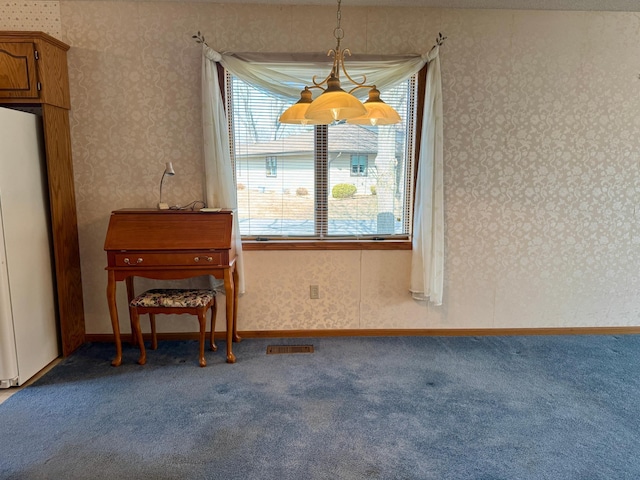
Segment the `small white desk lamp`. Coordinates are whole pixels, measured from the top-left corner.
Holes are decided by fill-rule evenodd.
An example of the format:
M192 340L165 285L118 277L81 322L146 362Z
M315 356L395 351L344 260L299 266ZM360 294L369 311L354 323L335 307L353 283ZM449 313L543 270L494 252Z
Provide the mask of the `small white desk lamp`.
M169 209L169 205L162 202L162 192L163 182L166 175L172 176L175 175L175 172L172 165L172 162L166 162L166 166L161 179L160 186L160 199L158 205L158 209L165 210Z

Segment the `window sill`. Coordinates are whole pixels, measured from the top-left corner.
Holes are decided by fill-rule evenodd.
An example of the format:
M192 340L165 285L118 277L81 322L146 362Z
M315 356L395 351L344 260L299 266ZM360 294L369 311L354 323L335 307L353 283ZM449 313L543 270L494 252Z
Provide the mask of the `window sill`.
M323 241L315 240L297 240L293 241L279 240L260 241L250 240L242 241L243 251L302 250L411 250L412 245L410 240L327 240Z

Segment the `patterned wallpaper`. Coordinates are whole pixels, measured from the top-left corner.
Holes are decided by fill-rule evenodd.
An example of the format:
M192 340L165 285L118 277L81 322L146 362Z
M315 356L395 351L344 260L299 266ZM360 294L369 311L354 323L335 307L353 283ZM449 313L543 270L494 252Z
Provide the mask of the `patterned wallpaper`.
M358 53L420 53L429 49L439 31L449 38L441 49L445 122L445 217L446 231L445 296L442 308L413 301L408 293L410 253L405 251L245 252L247 292L238 306L240 330L339 328L466 328L640 325L640 79L640 13L524 11L343 7L342 24L346 34L343 44ZM87 333L111 332L105 297L106 278L103 245L110 210L119 208L154 206L164 161L173 161L177 173L163 191L170 202L183 204L201 198L200 49L190 38L199 29L215 49L235 51L324 51L333 46L334 8L314 6L233 5L208 3L64 1L60 1L61 39L70 44L71 118L87 327ZM195 330L195 325L174 319L158 325L164 331ZM308 299L308 284L320 284L320 300ZM126 318L124 288L119 288L121 315Z
M638 279L640 227L639 141L640 123L638 14L518 12L481 12L469 19L466 12L449 12L442 24L450 39L443 61L446 129L446 198L448 297L442 318L493 319L493 326L560 325L614 325L639 323ZM465 292L469 295L464 302L454 300Z
M48 1L46 0L34 1L35 0L23 1L4 0L0 2L0 30L35 31L42 31L57 38L61 38L60 6L58 1Z

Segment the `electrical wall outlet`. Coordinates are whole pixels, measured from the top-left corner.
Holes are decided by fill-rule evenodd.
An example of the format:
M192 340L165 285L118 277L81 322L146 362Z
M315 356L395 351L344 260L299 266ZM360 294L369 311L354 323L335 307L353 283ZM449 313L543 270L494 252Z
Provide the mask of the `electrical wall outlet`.
M319 286L317 285L310 285L310 299L319 299Z

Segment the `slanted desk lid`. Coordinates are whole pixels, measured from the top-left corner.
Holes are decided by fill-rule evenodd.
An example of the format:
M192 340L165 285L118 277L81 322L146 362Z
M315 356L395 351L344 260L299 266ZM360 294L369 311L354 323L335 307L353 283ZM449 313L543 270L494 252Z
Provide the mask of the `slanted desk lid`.
M233 210L223 210L219 212L207 212L172 210L155 210L125 209L112 212L105 241L104 250L182 250L205 249L231 249L233 214Z

